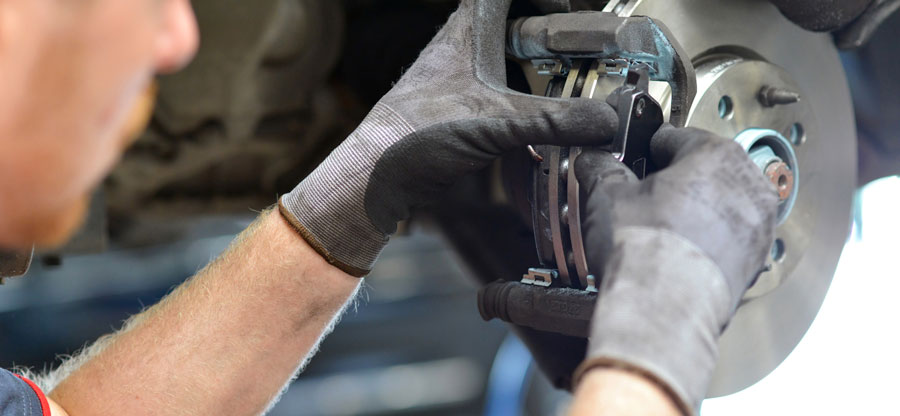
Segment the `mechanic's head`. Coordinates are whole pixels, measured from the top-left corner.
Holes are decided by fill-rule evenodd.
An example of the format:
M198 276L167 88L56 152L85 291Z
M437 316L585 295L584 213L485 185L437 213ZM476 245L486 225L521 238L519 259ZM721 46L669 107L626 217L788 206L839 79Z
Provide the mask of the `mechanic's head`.
M63 243L81 223L90 193L114 165L129 142L126 132L136 118L133 110L144 95L155 73L176 71L191 59L198 45L198 33L189 0L0 0L0 246L7 248L25 248L35 243L42 247Z

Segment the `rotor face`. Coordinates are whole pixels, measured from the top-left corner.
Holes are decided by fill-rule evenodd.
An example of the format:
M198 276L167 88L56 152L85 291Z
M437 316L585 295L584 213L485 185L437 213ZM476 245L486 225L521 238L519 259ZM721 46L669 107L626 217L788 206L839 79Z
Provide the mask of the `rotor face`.
M705 58L697 67L700 89L686 126L707 129L727 138L733 138L746 149L764 172L770 167L772 158L755 156L759 149L766 150L782 165L786 165L787 175L772 175L776 187L789 187L780 205L776 242L767 264L769 270L761 275L745 296L745 301L763 296L776 289L793 274L798 264L811 245L809 216L817 214L818 207L810 204L815 200L816 190L801 180L805 165L799 163L797 155L806 153L805 138L814 137L818 140L821 136L809 102L789 74L775 65L761 60L725 54ZM796 94L797 101L772 106L765 98L765 92L775 88ZM811 160L812 169L817 164Z
M777 238L769 260L770 270L762 275L749 291L720 341L720 357L708 396L713 397L734 393L756 383L777 367L799 342L817 314L829 286L850 228L852 200L856 181L856 135L853 111L844 71L830 36L803 31L788 21L768 2L741 0L723 2L719 0L670 1L666 0L611 1L606 10L625 15L641 15L657 18L664 22L694 61L698 77L698 92L686 125L707 129L726 137L736 138L749 129L765 129L786 139L795 154L795 171L791 172L791 191L796 193L790 210L777 230ZM665 107L667 92L661 89L657 97ZM786 171L772 167L774 181ZM780 93L767 93L766 87L782 88ZM799 94L799 101L793 101L789 93Z

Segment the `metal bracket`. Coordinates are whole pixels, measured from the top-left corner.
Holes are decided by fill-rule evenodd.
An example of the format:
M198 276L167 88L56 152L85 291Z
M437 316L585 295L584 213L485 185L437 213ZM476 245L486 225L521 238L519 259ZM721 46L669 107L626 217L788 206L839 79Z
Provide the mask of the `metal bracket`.
M521 281L524 284L545 287L549 287L558 276L557 270L549 269L530 268L527 274L524 275Z
M649 93L649 83L648 68L642 64L637 64L630 69L626 78L625 85L614 92L617 103L619 119L619 130L611 146L608 150L633 171L639 179L643 179L647 174L655 170L653 163L649 156L650 142L652 137L664 122L661 107Z
M507 53L521 59L564 59L587 58L624 61L630 64L646 64L650 80L667 81L672 91L670 123L678 127L684 126L697 89L694 68L689 58L668 29L660 21L647 17L622 17L606 12L587 11L583 12L555 14L544 16L522 18L511 21L508 26Z
M564 76L568 74L570 68L570 64L558 59L535 59L531 61L535 69L539 75Z
M834 32L835 43L839 49L852 49L857 48L865 44L874 34L881 25L900 8L900 0L876 0L869 8L864 11L862 15L846 26Z

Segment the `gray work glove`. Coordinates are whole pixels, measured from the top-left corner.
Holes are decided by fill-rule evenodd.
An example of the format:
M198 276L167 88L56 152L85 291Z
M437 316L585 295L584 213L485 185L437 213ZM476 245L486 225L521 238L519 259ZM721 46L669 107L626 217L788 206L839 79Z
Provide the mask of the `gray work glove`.
M657 165L665 168L639 182L630 170L607 153L596 151L585 152L576 161L576 174L586 193L584 226L586 250L591 254L589 267L603 271L587 357L576 372L576 381L590 369L604 366L634 371L655 381L669 393L686 414L696 411L705 395L717 360L717 340L732 316L745 291L763 268L773 242L778 200L775 188L736 143L699 129L681 129L665 126L651 140L651 156Z
M398 221L408 218L410 209L434 200L459 177L483 168L504 152L530 144L554 144L601 143L610 140L617 130L616 114L606 103L588 99L562 100L521 94L507 88L505 62L505 29L510 0L463 0L459 8L397 84L372 110L356 131L325 160L311 175L280 200L280 212L320 254L334 265L355 276L367 275Z

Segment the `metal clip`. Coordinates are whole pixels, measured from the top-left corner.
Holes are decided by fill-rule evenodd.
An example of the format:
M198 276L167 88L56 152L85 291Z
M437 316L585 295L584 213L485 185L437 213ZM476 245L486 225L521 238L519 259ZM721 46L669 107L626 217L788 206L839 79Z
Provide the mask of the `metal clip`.
M531 62L539 75L563 76L569 73L569 66L560 60L554 59L533 59Z
M558 271L553 269L548 269L530 268L527 274L523 275L521 283L531 285L545 287L551 286L553 280L558 277Z

